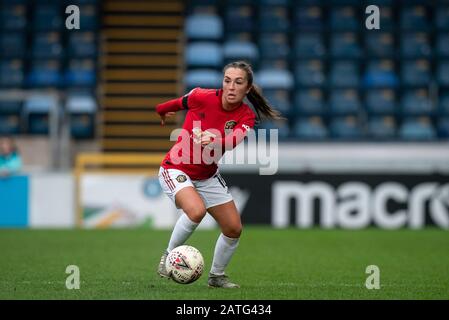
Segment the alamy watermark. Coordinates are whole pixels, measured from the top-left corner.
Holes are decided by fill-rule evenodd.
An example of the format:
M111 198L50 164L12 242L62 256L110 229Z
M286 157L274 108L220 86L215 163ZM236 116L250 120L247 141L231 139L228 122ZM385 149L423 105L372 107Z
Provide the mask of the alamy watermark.
M65 273L70 275L66 278L65 286L66 285L67 290L80 289L80 270L78 266L74 265L70 265L66 267Z
M370 265L366 267L365 273L370 275L366 279L365 283L365 287L369 290L376 289L380 289L380 270L378 266L374 265Z

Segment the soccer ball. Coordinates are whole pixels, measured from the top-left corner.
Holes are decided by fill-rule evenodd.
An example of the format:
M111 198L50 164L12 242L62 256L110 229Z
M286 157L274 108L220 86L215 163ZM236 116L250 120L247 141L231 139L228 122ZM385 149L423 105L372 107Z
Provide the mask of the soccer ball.
M175 248L168 254L166 261L166 268L168 272L171 272L171 278L176 282L182 284L187 284L191 283L195 281L202 275L204 268L204 260L199 250L191 246L187 245L183 245Z

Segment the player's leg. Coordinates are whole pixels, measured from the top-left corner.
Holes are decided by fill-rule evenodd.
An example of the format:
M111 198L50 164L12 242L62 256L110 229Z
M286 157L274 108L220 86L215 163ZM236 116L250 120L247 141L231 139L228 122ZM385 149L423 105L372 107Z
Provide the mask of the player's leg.
M231 283L225 274L225 270L238 246L242 227L240 216L235 205L234 200L226 203L209 208L208 211L214 218L220 226L221 232L216 243L213 260L208 282L210 286L214 287L235 288L239 287L236 283Z
M176 223L172 232L167 249L162 256L157 270L160 276L165 277L169 277L170 276L166 270L165 265L166 258L169 252L176 247L182 245L190 236L206 214L206 208L201 198L191 182L189 177L179 170L170 170L161 169L159 176L160 184L165 192L175 203L181 214ZM171 177L176 177L179 179L174 179ZM182 175L182 179L178 178Z

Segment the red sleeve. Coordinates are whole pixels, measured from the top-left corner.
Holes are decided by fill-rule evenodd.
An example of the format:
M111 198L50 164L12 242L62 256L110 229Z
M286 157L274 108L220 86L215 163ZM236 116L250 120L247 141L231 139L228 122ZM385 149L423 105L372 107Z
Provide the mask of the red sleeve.
M230 150L234 148L243 141L249 131L253 128L255 123L255 119L254 114L249 114L238 122L236 126L233 129L232 133L230 133L223 138L218 139L213 143L220 144L226 150Z
M196 98L195 100L196 94L196 88L192 90L187 94L182 97L170 100L166 102L157 105L156 108L156 112L161 115L163 115L169 112L174 112L186 109L190 109L191 105L196 105Z

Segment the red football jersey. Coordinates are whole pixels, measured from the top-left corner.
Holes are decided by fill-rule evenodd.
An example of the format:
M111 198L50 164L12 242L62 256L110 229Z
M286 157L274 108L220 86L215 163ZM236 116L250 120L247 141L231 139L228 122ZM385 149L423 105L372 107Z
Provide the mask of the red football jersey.
M249 130L254 127L255 121L255 114L247 104L243 103L238 107L230 112L222 108L222 89L209 89L195 88L191 92L180 98L168 101L157 106L156 111L161 115L168 112L186 109L187 113L183 124L184 134L180 134L177 141L165 157L161 165L164 169L177 169L183 171L193 180L202 180L210 178L215 174L219 157L214 157L214 150L211 153L214 159L211 164L211 157L204 157L208 152L203 152L204 148L194 142L195 136L192 130L197 127L203 131L209 131L217 136L213 143L221 145L222 155L227 150L232 149L243 140Z

